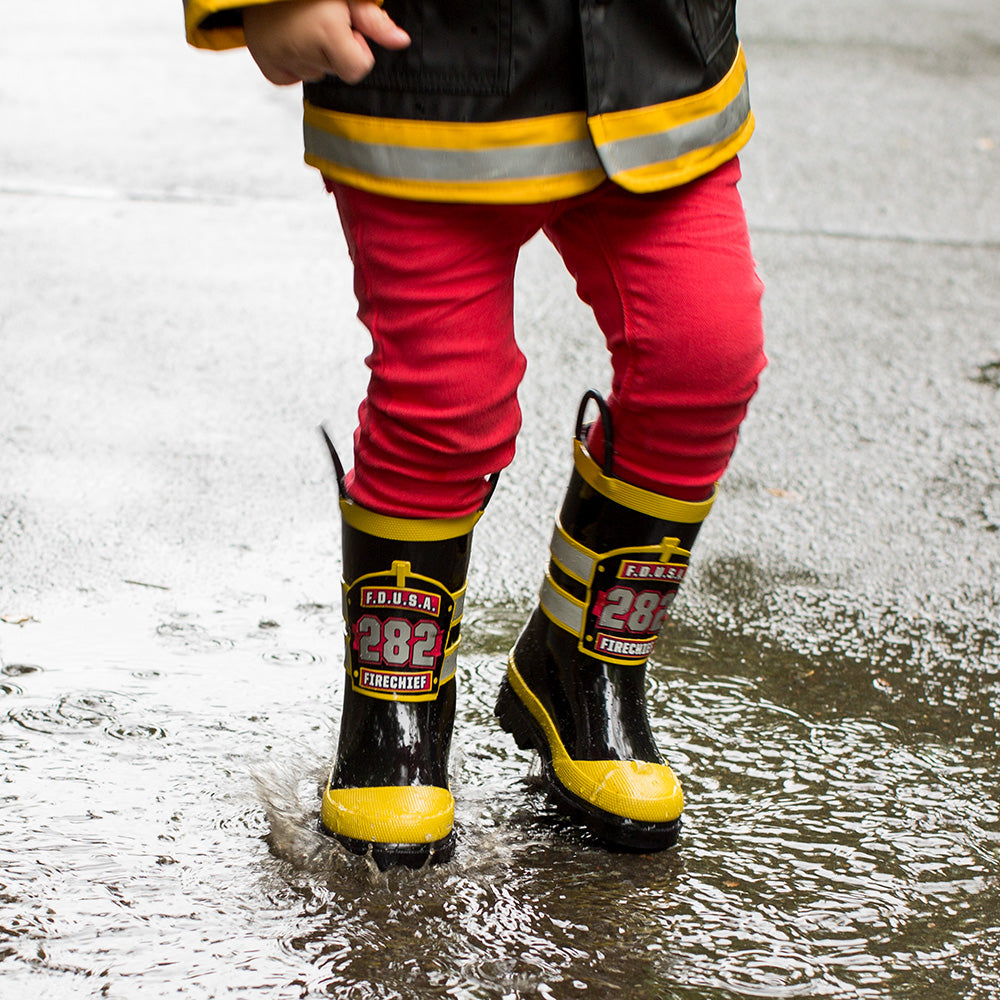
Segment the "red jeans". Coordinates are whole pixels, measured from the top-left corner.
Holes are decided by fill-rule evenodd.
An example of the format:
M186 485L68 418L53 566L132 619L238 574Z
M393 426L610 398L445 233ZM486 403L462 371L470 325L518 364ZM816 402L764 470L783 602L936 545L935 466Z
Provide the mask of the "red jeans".
M764 364L760 302L762 287L755 272L742 204L737 191L739 165L735 159L709 175L680 188L644 195L631 194L609 182L585 195L541 205L439 204L394 199L331 183L354 264L359 317L371 333L374 348L366 361L371 373L367 396L360 406L348 492L360 505L384 514L405 517L453 517L473 512L483 503L488 476L510 463L521 420L516 394L526 365L513 330L513 278L519 248L541 229L552 242L576 281L578 294L592 308L611 355L613 380L609 400L615 433L615 476L636 485L682 500L704 500L727 465L736 443L738 430ZM601 441L591 442L599 458Z

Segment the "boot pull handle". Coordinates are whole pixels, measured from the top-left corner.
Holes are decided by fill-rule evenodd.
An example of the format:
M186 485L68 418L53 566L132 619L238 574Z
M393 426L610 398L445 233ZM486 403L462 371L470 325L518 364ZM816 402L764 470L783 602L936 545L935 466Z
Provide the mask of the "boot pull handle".
M334 466L340 499L349 500L345 484L345 470L331 438L324 425L320 425L319 429L325 442ZM496 472L488 477L488 490L480 509L484 511L494 493L501 473Z
M333 463L340 497L343 501L349 499L347 493L345 483L345 470L329 434L324 425L320 425L319 429L325 442Z
M607 478L613 478L614 444L612 419L609 408L604 398L597 390L589 389L583 395L578 411L575 430L575 437L581 444L585 444L583 437L584 430L590 425L585 425L584 420L588 403L592 400L597 404L601 421L604 441L604 456L602 466L602 471Z
M488 489L480 507L480 511L484 511L492 498L498 484L500 472L493 472L488 478Z

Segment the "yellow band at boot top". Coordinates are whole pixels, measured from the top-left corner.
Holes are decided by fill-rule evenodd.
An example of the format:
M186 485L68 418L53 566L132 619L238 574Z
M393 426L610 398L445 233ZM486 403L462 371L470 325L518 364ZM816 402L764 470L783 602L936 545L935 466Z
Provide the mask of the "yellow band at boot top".
M452 830L454 819L454 799L447 789L431 786L401 786L331 789L328 785L321 804L321 820L324 827L334 834L363 842L385 844L429 844L445 839Z
M590 454L585 445L578 439L574 439L574 466L585 481L601 495L629 509L658 519L688 524L700 523L708 516L717 494L717 487L709 498L700 502L689 502L663 496L615 478L606 476Z
M471 532L482 515L482 510L459 518L440 518L414 519L394 517L377 513L361 506L348 499L340 499L340 506L343 520L352 527L367 534L394 541L423 542L441 541L462 536Z
M555 723L516 669L512 651L509 658L507 676L512 689L542 729L551 752L553 769L560 784L573 795L608 814L640 822L669 823L679 818L684 808L683 792L669 765L630 760L572 760L559 737Z

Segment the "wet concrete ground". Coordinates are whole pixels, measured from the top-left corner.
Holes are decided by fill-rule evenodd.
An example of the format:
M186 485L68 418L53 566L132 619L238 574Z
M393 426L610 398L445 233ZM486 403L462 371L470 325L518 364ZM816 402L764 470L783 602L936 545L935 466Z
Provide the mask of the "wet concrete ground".
M626 982L641 997L821 996L986 998L1000 989L1000 865L996 738L1000 675L1000 31L991 0L740 4L759 131L743 157L744 193L766 294L770 364L652 677L656 731L684 780L690 805L683 849L655 859L606 857L559 826L524 775L530 767L489 718L503 656L536 592L552 514L566 477L575 400L586 386L607 382L603 348L550 247L529 245L519 274L518 335L529 358L520 449L477 533L455 783L464 844L449 871L380 881L349 865L311 832L314 791L333 746L339 694L336 493L315 426L326 421L346 449L365 379L347 261L332 205L300 157L298 93L266 85L244 54L212 55L183 47L179 8L49 0L7 14L0 52L0 708L5 775L0 804L0 972L23 996L168 995L182 982L188 996L603 996Z

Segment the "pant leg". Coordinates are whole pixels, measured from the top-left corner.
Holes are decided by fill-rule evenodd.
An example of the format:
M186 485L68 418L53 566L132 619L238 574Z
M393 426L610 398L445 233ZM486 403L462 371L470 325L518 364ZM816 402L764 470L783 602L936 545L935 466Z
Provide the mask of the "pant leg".
M629 482L680 499L703 500L726 468L736 444L738 429L765 363L760 304L762 286L755 272L743 208L737 189L739 166L735 159L709 175L680 188L649 195L634 195L608 183L589 195L569 200L544 229L576 280L579 296L592 307L612 355L613 379L609 403L615 420L615 474ZM599 428L595 428L592 446L601 453Z
M388 198L333 184L354 267L359 316L372 335L373 349L366 361L371 374L354 439L354 466L346 484L355 501L380 513L401 517L458 517L480 508L488 487L486 477L510 464L521 417L516 395L526 364L513 336L513 276L519 249L540 227L544 209L534 206L444 205Z

